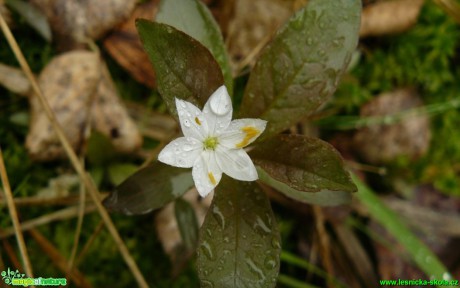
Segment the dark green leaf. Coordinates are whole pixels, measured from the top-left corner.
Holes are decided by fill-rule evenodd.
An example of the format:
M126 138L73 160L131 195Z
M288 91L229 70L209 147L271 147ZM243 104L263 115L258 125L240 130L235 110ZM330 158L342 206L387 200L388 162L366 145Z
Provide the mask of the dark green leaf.
M258 146L250 152L251 157L257 165L261 167L271 177L280 182L284 183L295 190L308 192L333 191L356 192L357 188L350 178L349 173L343 168L343 161L340 155L333 146L322 140L301 135L279 135Z
M194 250L198 241L198 224L196 216L195 211L191 205L186 201L180 198L175 201L175 216L184 245L187 250Z
M43 38L49 42L51 42L52 38L51 30L47 19L45 15L38 9L34 6L28 2L20 0L7 0L6 2L8 6L9 6L22 16L27 23L40 34Z
M300 202L324 206L334 206L348 204L351 202L352 197L350 193L341 191L331 191L325 190L320 192L312 193L296 190L285 184L271 177L266 171L259 167L257 167L259 179L264 183L276 189L288 197Z
M290 20L279 32L271 44L265 48L250 76L241 107L240 117L261 118L268 121L268 126L261 138L268 138L289 127L305 116L313 112L333 94L340 79L346 68L357 45L360 20L361 0L336 0L332 1L316 0L311 0L306 7L295 14Z
M156 71L158 88L172 115L177 116L175 101L176 97L193 103L201 108L206 102L206 101L217 88L224 84L222 73L219 65L207 48L206 48L196 40L184 33L168 25L156 23L142 19L137 19L136 25L145 49Z
M170 25L188 34L208 48L219 64L222 70L228 91L232 94L233 81L228 56L220 29L209 10L201 1L191 0L164 0L160 2L160 7L155 19L158 22Z
M114 185L118 185L121 183L138 170L138 168L136 165L123 163L116 163L118 164L113 164L108 167L108 175L110 180Z
M249 287L253 288L260 287L275 287L279 268L280 238L277 225L267 197L254 182L239 182L224 176L215 193L214 199L200 231L200 241L197 253L197 259L198 271L202 287Z
M128 215L139 214L144 214L162 207L166 204L181 196L194 185L190 170L173 167L159 162L157 162L149 166L138 171L127 179L114 190L104 201L104 205L110 210L120 212Z

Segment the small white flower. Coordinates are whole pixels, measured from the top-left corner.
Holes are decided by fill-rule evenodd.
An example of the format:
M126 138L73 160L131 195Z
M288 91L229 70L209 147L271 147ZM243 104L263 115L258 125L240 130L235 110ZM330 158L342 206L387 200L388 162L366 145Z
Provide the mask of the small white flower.
M264 131L267 122L259 119L240 119L231 121L233 110L231 100L225 86L220 86L211 96L206 103L202 111L191 103L176 98L176 107L184 137L177 138L170 143L160 152L158 160L166 164L178 167L187 168L193 167L192 174L197 190L202 197L206 196L218 185L223 173L238 180L247 181L253 181L259 179L254 165L246 152L243 148L251 143Z

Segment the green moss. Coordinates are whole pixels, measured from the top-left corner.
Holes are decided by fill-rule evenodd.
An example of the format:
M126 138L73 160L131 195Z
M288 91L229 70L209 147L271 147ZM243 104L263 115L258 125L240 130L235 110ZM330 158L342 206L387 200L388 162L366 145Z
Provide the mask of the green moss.
M431 2L426 2L421 12L418 22L411 30L396 36L364 39L361 44L362 52L361 61L339 87L331 106L347 115L358 115L360 107L374 96L397 88L410 86L417 88L425 104L440 103L446 103L458 97L460 74L456 64L459 60L456 52L459 44L460 34L459 26L437 6ZM448 194L460 196L460 169L456 163L460 163L460 133L456 133L460 120L460 114L457 108L431 117L432 137L431 148L426 156L414 164L406 161L406 165L395 163L395 168L399 174L405 170L410 170L414 181L434 183L437 188Z

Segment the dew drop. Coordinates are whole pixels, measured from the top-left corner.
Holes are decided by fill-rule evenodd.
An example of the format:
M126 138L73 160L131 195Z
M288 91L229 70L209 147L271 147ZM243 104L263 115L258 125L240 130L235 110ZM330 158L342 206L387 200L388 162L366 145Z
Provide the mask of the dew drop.
M180 105L182 108L186 108L186 105L184 101L180 101Z
M191 125L189 120L187 119L186 118L183 122L184 126L186 127L190 127Z
M183 150L188 152L189 151L193 150L193 147L189 145L184 145L182 148Z
M225 229L225 220L223 215L219 208L216 206L214 206L212 212L214 217L219 224L222 229Z
M265 276L263 272L252 260L252 259L247 258L245 261L248 266L250 271L259 277L259 279L265 279Z
M280 242L275 236L272 240L272 244L271 242L273 248L278 249L282 248L281 247Z
M231 107L230 99L228 97L222 96L224 97L213 97L210 102L210 105L211 111L218 115L224 115L228 113L230 111Z
M271 255L269 255L265 258L264 265L267 269L273 269L277 267L277 263L276 258Z
M203 241L201 245L201 248L204 254L209 260L213 260L214 256L211 246L207 241Z

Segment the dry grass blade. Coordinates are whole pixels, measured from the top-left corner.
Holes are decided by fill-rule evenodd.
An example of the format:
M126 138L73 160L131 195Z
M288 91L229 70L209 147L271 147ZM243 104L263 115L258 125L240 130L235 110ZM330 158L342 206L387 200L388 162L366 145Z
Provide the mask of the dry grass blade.
M459 23L460 23L460 4L454 0L434 0L435 3L439 6L448 14L452 17L453 17L456 22Z
M14 231L17 240L23 263L24 263L25 271L28 277L33 277L33 273L32 268L29 257L27 251L23 235L21 231L21 227L14 202L12 193L3 158L3 154L0 146L0 174L4 188L4 192L7 203L10 216L13 223Z
M82 249L77 259L76 258L75 266L78 266L84 258L89 250L89 249L96 238L102 230L103 226L104 228L104 223L101 221L96 227L93 233L90 238L86 243Z
M333 225L333 226L337 235L341 242L347 255L350 260L349 262L353 263L356 270L363 281L365 287L374 287L378 281L371 261L355 234L347 227L342 224Z
M21 231L26 231L39 226L47 224L54 221L60 221L66 219L72 218L77 216L79 212L79 207L71 207L67 208L48 214L38 217L34 219L23 222L21 226ZM4 229L0 231L0 239L6 238L15 234L14 227L9 227L11 228ZM92 212L96 209L94 205L88 205L83 212L88 213Z
M67 206L74 205L79 203L79 196L73 195L65 196L48 197L38 196L24 197L14 198L14 202L17 207L22 206L43 206L60 205ZM0 207L5 206L7 201L3 199L3 197L0 197ZM3 194L3 190L0 188L0 194ZM91 201L89 198L85 201Z
M320 252L324 266L329 275L332 276L334 275L334 268L331 261L330 239L325 228L325 222L323 213L321 207L314 205L313 210L315 217L315 224L319 239ZM329 287L333 287L333 284L328 277L327 286Z
M2 242L4 250L6 253L8 257L14 268L19 270L22 271L23 271L22 265L21 264L16 254L14 249L9 242L5 239Z
M66 152L73 166L77 172L88 191L92 199L96 206L99 213L116 244L121 254L134 277L140 287L149 287L146 281L118 232L109 215L102 204L100 195L96 187L82 166L76 154L73 150L62 128L58 122L49 104L41 91L35 78L16 41L3 17L0 14L0 25L7 41L12 49L21 67L31 83L34 92L51 123L53 128Z
M34 229L29 231L29 232L45 253L59 269L65 273L67 270L67 261L53 245L53 244L48 241L41 233ZM74 282L77 287L92 287L89 283L85 278L81 272L76 269L72 269L68 275L70 279Z

